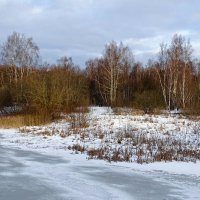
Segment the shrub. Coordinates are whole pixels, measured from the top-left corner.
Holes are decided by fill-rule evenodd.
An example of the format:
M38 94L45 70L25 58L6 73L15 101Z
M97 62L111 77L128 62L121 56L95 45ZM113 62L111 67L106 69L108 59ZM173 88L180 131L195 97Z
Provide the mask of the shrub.
M153 90L148 90L150 91L144 91L141 93L137 93L135 96L134 105L139 108L143 110L145 114L148 113L149 113L153 112L155 108L162 107L163 103L162 101L162 97L158 92Z

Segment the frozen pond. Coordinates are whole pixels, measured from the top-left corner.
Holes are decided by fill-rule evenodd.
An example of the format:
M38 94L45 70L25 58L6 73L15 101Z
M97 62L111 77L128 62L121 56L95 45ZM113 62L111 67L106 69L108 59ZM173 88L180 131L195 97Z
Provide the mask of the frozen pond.
M0 200L20 200L24 199L29 200L36 200L55 199L59 200L74 199L150 199L154 200L169 199L189 199L184 194L180 185L175 183L180 182L187 183L189 187L193 185L199 186L198 179L192 179L192 177L171 175L158 172L154 172L150 174L139 172L130 171L129 173L121 167L99 166L92 166L88 161L88 165L74 164L70 164L70 160L66 160L56 156L45 155L36 152L0 146Z
M7 137L9 133L11 138L15 137L15 132L5 130L0 137L0 200L20 200L24 199L29 200L86 200L116 200L122 199L127 200L131 199L142 200L171 200L194 199L200 199L200 176L194 175L175 173L169 173L162 170L152 170L146 164L145 169L141 170L143 166L133 164L136 168L116 163L109 163L104 161L94 160L87 160L84 155L71 154L69 151L61 150L52 151L48 148L43 150L29 149L19 143L17 144L18 139L13 144L13 140ZM30 138L29 143L32 143ZM18 137L16 132L17 139Z

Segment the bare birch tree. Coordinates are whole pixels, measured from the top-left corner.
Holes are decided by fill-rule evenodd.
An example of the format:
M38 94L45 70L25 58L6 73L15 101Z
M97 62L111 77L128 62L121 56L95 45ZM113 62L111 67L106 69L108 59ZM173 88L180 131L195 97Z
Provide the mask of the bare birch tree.
M14 80L15 88L15 101L19 103L24 101L24 80L23 82L24 77L28 75L32 69L32 67L36 67L38 65L39 59L39 49L37 45L34 42L32 38L26 38L24 34L13 32L12 35L8 36L7 41L2 45L1 52L1 60L3 64L7 65L7 72L11 78L9 79L11 80L10 85Z
M13 32L12 35L8 36L7 40L3 45L1 49L1 59L3 64L10 66L11 73L15 74L14 75L14 78L17 83L18 79L18 78L22 79L24 75L24 73L31 69L31 67L36 66L37 66L39 59L39 48L34 42L32 38L26 38L24 34Z
M159 59L159 63L155 68L157 73L161 88L165 104L166 104L166 106L170 108L170 97L171 91L168 82L168 61L167 46L165 44L161 44L160 46Z
M110 105L112 106L116 104L117 100L117 93L119 88L120 80L120 76L124 75L132 63L133 59L133 55L129 48L128 47L124 47L122 43L120 45L116 45L118 44L114 41L107 45L106 45L104 53L103 58L99 59L98 62L98 66L97 75L96 79L100 93L105 103L105 104Z
M159 79L162 92L165 103L168 109L176 108L178 107L185 108L187 103L190 101L192 93L191 92L190 83L192 80L192 69L191 62L192 48L189 41L186 42L185 38L183 36L175 34L172 39L170 46L164 45L162 43L159 55L159 61L157 67L155 68Z

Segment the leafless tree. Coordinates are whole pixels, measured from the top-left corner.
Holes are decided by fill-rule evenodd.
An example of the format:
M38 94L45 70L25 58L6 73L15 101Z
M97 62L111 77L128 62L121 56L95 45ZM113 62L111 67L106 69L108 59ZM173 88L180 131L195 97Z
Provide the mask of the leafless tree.
M128 47L124 47L122 43L120 45L116 45L118 44L114 41L107 45L106 45L104 53L103 58L99 59L97 76L96 80L98 84L100 93L106 104L110 105L114 105L116 103L117 97L117 92L119 87L120 81L120 77L125 74L129 73L129 68L133 63L133 55L129 48Z
M192 93L191 92L192 70L192 63L191 59L192 53L192 48L189 41L186 41L184 37L180 35L175 34L172 39L171 43L169 47L166 45L162 44L160 49L159 58L159 62L156 68L155 68L159 79L165 103L169 109L171 108L180 107L185 108L187 103L190 101Z
M28 72L29 69L34 66L37 66L39 59L39 48L35 43L32 38L26 38L24 34L13 32L12 35L8 36L7 41L2 45L1 52L1 59L3 64L10 66L11 71L14 75L16 83L18 80L18 78L23 78L25 72L29 73ZM18 71L20 71L19 75Z

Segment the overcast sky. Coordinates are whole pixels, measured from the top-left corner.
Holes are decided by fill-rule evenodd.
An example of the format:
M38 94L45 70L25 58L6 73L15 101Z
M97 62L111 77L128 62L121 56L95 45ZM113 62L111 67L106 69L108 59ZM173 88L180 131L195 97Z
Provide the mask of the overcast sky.
M96 57L101 55L104 48L105 44L113 40L119 42L121 41L132 49L136 60L145 62L150 58L154 58L159 48L160 42L169 42L174 33L180 33L191 40L194 50L195 56L200 56L200 0L0 0L0 44L2 44L13 31L23 33L28 37L32 37L40 48L40 52L42 56L42 60L51 63L56 63L57 59L63 56L71 56L76 64L83 66L87 59Z

